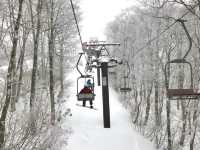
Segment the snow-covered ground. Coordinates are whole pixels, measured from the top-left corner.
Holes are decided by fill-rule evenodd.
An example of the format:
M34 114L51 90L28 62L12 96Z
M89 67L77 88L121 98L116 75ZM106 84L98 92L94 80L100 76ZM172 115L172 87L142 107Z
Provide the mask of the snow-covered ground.
M79 74L73 73L66 80L70 79L74 79L73 83L69 89L71 94L69 98L70 99L66 107L70 107L72 115L66 124L70 125L73 131L71 136L69 138L67 150L155 150L152 143L151 143L145 139L136 132L134 130L131 124L129 114L122 106L118 101L118 97L117 93L110 88L110 98L111 128L107 128L107 129L103 127L103 121L101 87L96 87L96 98L94 102L94 107L99 110L92 110L88 108L79 107L75 104L82 102L77 102L76 97L76 78ZM66 147L62 149L66 149Z

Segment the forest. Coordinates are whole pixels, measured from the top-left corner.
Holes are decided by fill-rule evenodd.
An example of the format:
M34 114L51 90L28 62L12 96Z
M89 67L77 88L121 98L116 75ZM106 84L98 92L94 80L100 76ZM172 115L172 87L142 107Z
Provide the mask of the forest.
M64 75L69 72L69 69L73 67L71 63L76 55L76 35L70 3L64 0L0 0L0 45L1 49L0 82L0 94L1 98L0 105L0 149L14 150L31 149L56 149L55 147L60 136L62 136L59 126L59 117L60 107L58 104L59 99L62 95L66 86L64 83ZM78 11L78 7L76 4L76 8Z
M105 32L107 41L120 43L122 46L111 49L110 54L114 57L124 60L126 63L109 71L110 86L121 96L120 101L127 110L131 116L131 123L137 131L150 141L153 142L157 149L170 150L196 150L200 149L200 122L199 118L200 112L199 97L182 99L181 96L175 100L171 100L167 94L166 89L193 89L198 93L200 85L200 0L138 0L139 4L125 9L108 24ZM0 71L0 149L5 150L60 150L59 146L61 142L67 143L72 131L70 127L63 129L60 122L65 114L69 111L61 108L63 95L69 94L68 89L71 83L65 81L65 77L74 69L80 47L77 31L71 6L69 0L0 0L0 56L1 60ZM79 24L83 18L80 9L79 0L73 2ZM166 67L167 63L174 60L179 60L178 64L174 63ZM127 91L119 91L122 87L130 89ZM193 68L190 70L190 63Z
M106 33L109 41L113 41L121 43L121 47L112 51L113 55L124 59L129 62L129 66L126 65L116 69L115 73L111 72L112 79L119 82L112 85L117 89L121 87L131 88L132 92L125 92L121 94L121 101L131 114L132 122L137 130L150 140L154 142L157 148L172 150L179 150L183 148L192 150L199 149L199 98L193 99L179 97L175 100L171 100L167 95L166 88L179 89L187 89L191 88L191 81L194 89L198 92L199 88L199 77L200 49L199 45L200 33L199 28L200 20L200 0L194 0L189 1L179 0L147 0L141 2L141 7L132 7L125 10L110 23L107 28ZM175 64L171 63L169 72L169 66L165 67L167 63L177 59L186 59L192 66L192 75L191 75L189 66L182 63ZM181 22L184 22L187 31L186 33ZM166 85L166 73L168 77ZM189 32L189 39L187 34ZM191 47L190 51L187 50Z

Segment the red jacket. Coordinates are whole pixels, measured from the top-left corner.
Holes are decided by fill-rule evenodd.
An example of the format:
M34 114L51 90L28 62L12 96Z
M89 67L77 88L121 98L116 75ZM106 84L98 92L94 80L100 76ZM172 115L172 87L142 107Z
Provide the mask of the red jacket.
M85 87L79 92L82 93L92 93L92 90L90 88L86 87Z

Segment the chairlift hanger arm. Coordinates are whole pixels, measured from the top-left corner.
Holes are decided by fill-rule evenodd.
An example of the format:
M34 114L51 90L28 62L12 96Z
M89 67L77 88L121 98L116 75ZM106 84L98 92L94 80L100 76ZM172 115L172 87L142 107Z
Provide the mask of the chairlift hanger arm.
M76 66L77 71L79 72L82 77L83 75L79 69L79 67L78 69L79 63L81 58L84 53L79 53L80 55L78 60Z
M184 59L185 59L191 50L192 46L192 39L185 25L186 20L180 19L176 20L179 21L181 24L185 32L189 42L189 46L187 51L183 58Z
M128 70L127 75L127 79L129 77L130 73L130 66L128 62L129 61L126 61Z
M126 76L124 77L128 78L130 74L130 66L127 60L122 60L122 64L126 64L128 70Z

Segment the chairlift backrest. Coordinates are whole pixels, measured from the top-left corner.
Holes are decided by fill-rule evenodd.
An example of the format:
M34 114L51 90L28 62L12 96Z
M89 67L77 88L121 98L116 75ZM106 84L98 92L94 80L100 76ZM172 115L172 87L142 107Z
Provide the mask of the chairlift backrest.
M200 97L200 93L199 93L193 89L193 82L192 67L191 63L187 61L184 59L175 59L173 60L168 62L165 66L165 79L166 89L167 93L166 93L168 98L173 100L182 99L198 99ZM167 71L169 66L170 68L170 64L182 64L180 63L185 64L187 64L189 66L190 70L190 76L191 80L190 83L190 88L185 88L181 89L177 88L173 89L175 88L170 88L169 83L169 78L170 78L168 73ZM169 71L170 73L170 69L169 67Z
M77 97L78 101L89 100L94 100L95 95L94 92L94 77L90 75L86 75L78 77L77 82ZM84 79L84 82L87 82L89 79L92 80L90 88L91 88L91 93L86 93L84 94L80 93L79 84L83 84L82 87L83 89L85 85L84 84L79 82L81 79Z
M192 71L192 66L190 62L189 62L184 59L176 59L172 60L166 63L165 68L165 80L166 88L169 89L170 88L169 85L169 77L170 79L168 72L167 71L169 66L170 68L170 64L187 64L188 65L190 69L189 68L190 74L190 88L193 89L193 77L192 73L193 69ZM169 67L169 71L170 73L170 69Z

